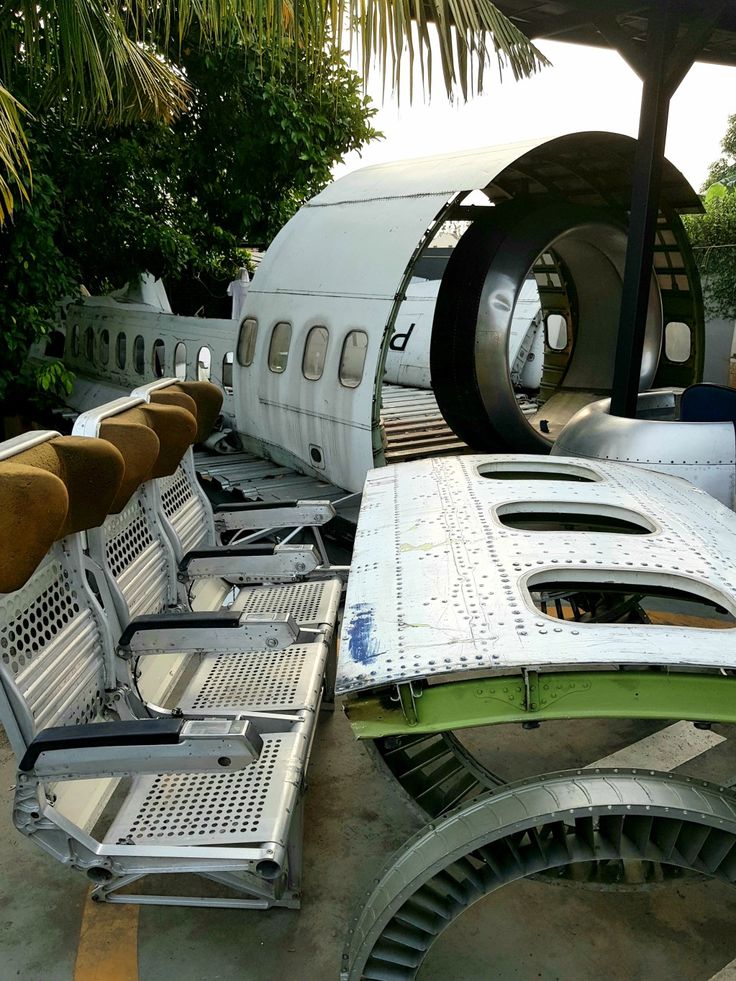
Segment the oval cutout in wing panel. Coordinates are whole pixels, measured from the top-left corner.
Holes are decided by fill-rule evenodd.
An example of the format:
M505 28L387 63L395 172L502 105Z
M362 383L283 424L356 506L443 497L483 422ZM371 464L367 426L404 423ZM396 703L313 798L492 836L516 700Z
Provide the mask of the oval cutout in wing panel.
M544 459L538 461L530 460L523 462L518 460L493 462L479 465L477 469L479 476L489 479L505 480L571 482L600 482L600 477L593 469L568 463L555 463L551 464Z
M736 629L736 613L730 600L709 585L669 573L658 576L627 570L590 571L570 570L551 570L531 576L525 583L533 605L543 615L553 620L574 621L583 625L589 624L619 626L630 624L707 629Z
M583 502L547 501L530 501L526 502L515 502L499 505L495 510L497 520L504 526L515 530L538 532L557 532L638 535L650 535L657 530L655 525L645 517L627 509L605 504L587 504Z

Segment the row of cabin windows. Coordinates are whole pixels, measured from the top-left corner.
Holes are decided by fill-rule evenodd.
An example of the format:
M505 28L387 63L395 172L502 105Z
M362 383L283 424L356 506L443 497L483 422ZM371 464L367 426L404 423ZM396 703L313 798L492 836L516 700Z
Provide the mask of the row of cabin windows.
M690 359L692 352L692 333L690 327L683 322L671 321L665 325L664 340L665 355L668 361L677 364L686 363ZM545 320L545 338L547 346L553 350L559 352L563 351L568 347L570 340L567 318L561 314L549 313Z
M151 360L154 377L163 378L165 374L165 342L159 338L154 341L151 353ZM212 355L208 346L201 346L197 354L196 369L197 380L203 381L210 380ZM187 352L185 342L177 342L174 352L174 374L176 378L183 381L187 376ZM145 369L145 341L142 335L136 335L133 344L133 367L137 374L144 375ZM117 334L115 342L115 364L121 370L125 370L127 359L127 335L122 331ZM232 394L234 353L229 351L223 358L222 371L222 383L228 394ZM98 362L105 367L110 361L110 335L106 328L99 333ZM94 349L95 331L89 326L84 333L84 355L87 361L95 362ZM79 357L81 349L79 326L75 324L72 329L71 346L73 357Z
M338 374L340 383L346 388L357 388L362 380L368 345L368 334L361 330L350 330L343 341ZM302 374L307 380L316 381L322 377L329 340L329 331L324 325L317 325L310 328L306 338L302 355ZM273 326L268 351L268 367L271 372L279 374L285 372L288 362L293 326L287 322L278 322ZM258 326L256 319L246 318L241 325L237 349L238 363L247 368L253 363Z

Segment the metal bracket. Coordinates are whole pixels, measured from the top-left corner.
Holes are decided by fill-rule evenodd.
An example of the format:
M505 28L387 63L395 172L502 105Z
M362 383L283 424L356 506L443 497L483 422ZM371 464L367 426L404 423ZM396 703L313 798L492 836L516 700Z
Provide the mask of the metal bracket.
M418 715L416 705L416 700L422 696L421 690L415 691L413 682L409 682L400 684L396 686L396 695L391 697L392 701L399 702L406 721L409 726L414 726L418 724Z
M531 712L538 711L540 703L540 696L539 673L535 671L531 671L523 669L524 689L524 710Z

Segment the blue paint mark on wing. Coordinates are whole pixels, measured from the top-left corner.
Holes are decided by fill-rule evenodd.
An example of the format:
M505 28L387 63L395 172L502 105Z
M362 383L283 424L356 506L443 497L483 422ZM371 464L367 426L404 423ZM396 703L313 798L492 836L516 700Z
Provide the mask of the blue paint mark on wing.
M353 606L347 632L348 638L348 650L350 658L355 662L365 665L372 663L380 655L374 633L374 616L372 608L367 603L358 603Z

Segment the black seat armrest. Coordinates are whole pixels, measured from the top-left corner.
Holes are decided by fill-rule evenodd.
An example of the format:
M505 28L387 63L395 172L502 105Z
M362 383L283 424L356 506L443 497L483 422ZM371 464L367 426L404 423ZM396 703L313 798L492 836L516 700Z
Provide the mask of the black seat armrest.
M40 754L62 750L81 750L96 747L157 745L169 745L178 743L184 721L180 718L165 718L54 727L42 730L29 745L19 765L20 771L29 772L33 769Z
M185 571L192 560L201 559L254 558L271 556L275 555L276 544L255 543L250 544L223 545L223 546L191 550L184 555L179 564L180 571Z
M275 508L282 509L297 508L301 506L303 502L299 501L281 502L255 501L245 501L241 502L214 504L213 507L214 514L232 512L239 512L271 510Z
M179 612L145 615L139 616L130 621L123 631L119 641L119 647L128 647L132 639L137 633L142 632L171 629L231 629L235 630L241 626L241 613L234 611L226 610L210 612Z

